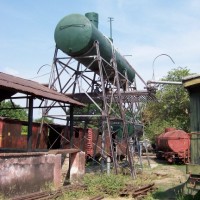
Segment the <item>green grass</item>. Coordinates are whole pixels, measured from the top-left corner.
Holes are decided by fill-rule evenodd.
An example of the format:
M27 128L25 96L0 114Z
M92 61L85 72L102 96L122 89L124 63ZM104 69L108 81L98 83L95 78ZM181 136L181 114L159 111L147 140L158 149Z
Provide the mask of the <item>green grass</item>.
M82 184L88 188L85 190L79 190L75 191L73 190L65 192L62 197L58 198L61 200L67 199L69 200L82 199L86 199L90 197L90 198L96 196L112 197L113 198L118 197L119 193L123 189L128 185L132 185L136 188L149 184L153 182L151 178L151 176L143 176L142 174L138 174L137 179L133 180L131 176L130 175L126 175L118 174L119 175L111 174L110 175L99 173L95 173L97 174L86 174L83 179L81 183Z
M153 192L148 194L144 199L145 200L166 200L170 199L179 200L200 200L200 192L199 192L195 195L194 196L190 195L184 194L183 189L183 184L181 185L179 185L173 188L171 188L167 190L163 187L158 188L157 190Z
M127 175L117 174L119 175L110 174L110 175L98 173L92 174L90 173L85 175L81 183L88 189L84 190L79 190L75 191L73 190L65 192L62 197L58 198L61 200L68 199L68 200L83 199L89 199L96 196L112 197L113 198L118 197L121 190L125 188L127 184L133 185L136 188L153 183L155 179L156 180L162 179L166 177L173 178L174 174L167 174L167 176L161 177L163 176L157 177L157 171L162 171L164 172L168 170L168 164L159 163L157 167L153 168L148 168L150 167L144 165L143 171L141 174L137 174L137 178L134 180L131 178L130 173ZM173 198L177 200L200 200L200 195L197 194L194 198L192 196L184 195L182 191L183 186L184 182L180 182L180 184L177 180L174 182L170 182L168 183L164 182L159 185L157 185L157 189L147 195L144 199L147 200L168 200L169 198ZM177 169L185 173L185 165L172 165ZM127 198L122 198L125 199Z
M106 174L86 174L83 179L82 182L83 185L87 186L87 190L81 190L75 191L73 190L65 192L61 198L59 199L67 199L71 200L78 199L86 197L91 197L101 195L105 196L114 197L118 194L123 187L124 189L125 184L132 181L131 177L130 176L116 175L110 174L109 176Z
M6 199L4 195L0 193L0 200L5 200Z
M88 195L90 195L94 194L94 191L100 194L106 194L110 196L114 196L119 193L120 190L124 187L126 182L130 181L130 177L125 176L121 175L116 175L110 174L109 176L106 174L100 174L95 176L91 174L89 174L84 177L84 184L87 185L88 189Z

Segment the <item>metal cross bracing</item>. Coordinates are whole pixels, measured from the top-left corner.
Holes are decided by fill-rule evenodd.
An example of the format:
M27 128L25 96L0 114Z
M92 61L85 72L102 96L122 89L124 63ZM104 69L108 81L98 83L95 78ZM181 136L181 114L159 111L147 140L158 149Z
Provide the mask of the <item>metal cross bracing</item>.
M83 117L89 119L93 116L99 115L100 117L102 133L102 167L104 166L104 162L107 155L105 152L105 137L108 136L110 141L110 156L112 157L115 173L118 174L118 165L116 157L116 153L114 147L112 125L113 122L120 122L123 128L122 135L126 142L127 156L132 177L135 177L136 175L132 158L127 125L136 121L141 108L140 104L151 100L155 100L155 97L151 90L137 91L136 84L129 81L126 74L124 75L117 70L117 63L115 57L115 52L113 49L113 55L110 63L107 62L101 55L98 42L95 42L93 47L89 50L95 54L92 56L83 55L78 57L74 57L58 56L61 52L56 48L53 61L52 70L49 83L49 88L54 88L58 92L65 94L74 99L89 104L87 105L94 104L96 108L91 114L90 110L90 106L88 106L88 114L84 114L76 115L77 118L83 119ZM72 129L74 118L68 117L69 111L64 104L60 104L63 111L64 115L57 116L57 118L67 120L67 126L69 122ZM49 114L53 106L57 102L46 102L47 107L43 112L43 116L54 116ZM145 85L147 88L146 84L136 71L135 72Z

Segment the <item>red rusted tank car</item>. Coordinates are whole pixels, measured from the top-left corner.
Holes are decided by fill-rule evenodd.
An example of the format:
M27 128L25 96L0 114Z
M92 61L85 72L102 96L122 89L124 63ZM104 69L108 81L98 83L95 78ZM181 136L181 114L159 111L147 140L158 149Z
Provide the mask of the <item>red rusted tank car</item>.
M156 152L157 158L163 158L167 160L168 162L173 163L188 163L190 158L190 135L182 130L178 130L174 128L166 128L164 133L163 133L157 137L156 142Z

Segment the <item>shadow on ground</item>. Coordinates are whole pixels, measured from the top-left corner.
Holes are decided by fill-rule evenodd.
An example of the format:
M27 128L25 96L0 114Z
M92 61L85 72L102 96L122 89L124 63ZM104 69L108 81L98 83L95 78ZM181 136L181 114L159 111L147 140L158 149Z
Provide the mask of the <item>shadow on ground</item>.
M165 191L159 191L159 190L157 191L152 195L154 199L161 200L200 200L200 191L194 196L190 195L187 195L183 193L183 188L185 183L180 185L179 185L175 187L169 189Z

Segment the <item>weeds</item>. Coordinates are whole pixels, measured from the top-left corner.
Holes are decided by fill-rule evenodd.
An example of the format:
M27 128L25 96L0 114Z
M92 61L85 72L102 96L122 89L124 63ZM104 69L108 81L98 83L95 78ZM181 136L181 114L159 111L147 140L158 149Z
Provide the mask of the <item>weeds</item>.
M71 191L65 192L61 198L59 199L62 200L60 199L64 200L66 199L69 200L74 200L79 199L85 197L86 197L86 195L84 191L78 190L80 191Z
M186 200L182 191L178 191L176 194L176 200Z
M40 190L43 191L54 191L55 189L53 182L45 182L45 183L41 188Z
M130 176L116 175L110 174L109 176L106 174L86 174L83 179L81 183L87 187L87 190L76 190L78 191L73 190L65 192L61 198L59 199L66 199L71 200L89 197L101 195L105 196L109 196L114 197L118 195L121 189L125 187L125 184L130 182L131 181L131 177Z
M89 194L87 195L94 194L94 191L98 192L99 194L103 194L103 193L108 195L113 196L119 193L120 189L122 189L125 185L128 179L128 177L121 175L114 175L110 174L109 176L105 174L100 174L95 176L95 178L94 179L94 175L89 174L85 176L83 181L86 186L87 184Z
M194 196L190 195L188 195L184 194L183 190L178 190L176 193L176 200L199 200L200 198L200 192L199 192L195 195Z
M6 199L4 195L0 193L0 200L5 200Z

